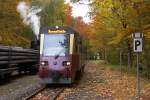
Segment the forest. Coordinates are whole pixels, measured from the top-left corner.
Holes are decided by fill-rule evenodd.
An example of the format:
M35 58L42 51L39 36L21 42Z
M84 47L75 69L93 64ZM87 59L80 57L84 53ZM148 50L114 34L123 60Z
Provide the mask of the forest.
M48 26L70 26L80 32L84 40L86 47L87 59L95 59L95 55L100 52L100 58L105 60L105 62L110 64L117 65L122 64L122 71L131 71L135 72L136 60L136 53L133 52L133 39L132 34L136 32L143 33L143 51L140 55L140 67L142 75L150 78L150 32L150 0L85 0L90 2L88 4L90 8L88 15L91 19L91 22L88 23L84 22L83 18L79 16L80 17L72 17L72 6L68 3L69 4L64 3L64 0L21 0L26 2L32 6L37 6L42 8L42 10L39 14L41 18L41 27ZM16 11L16 7L20 0L5 0L1 0L0 5L0 44L5 45L21 46L26 48L30 47L30 42L34 36L32 31L29 26L23 24L22 20L20 17L18 12ZM84 4L83 0L71 0L70 3L79 3Z

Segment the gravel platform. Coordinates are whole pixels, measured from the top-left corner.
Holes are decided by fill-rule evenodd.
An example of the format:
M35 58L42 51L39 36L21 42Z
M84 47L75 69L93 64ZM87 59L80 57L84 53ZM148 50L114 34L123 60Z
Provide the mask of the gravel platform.
M40 80L37 75L33 75L31 76L25 76L18 78L15 79L10 81L11 82L1 85L0 86L0 100L22 100L22 98L28 95L40 87L42 86L39 84L39 80Z

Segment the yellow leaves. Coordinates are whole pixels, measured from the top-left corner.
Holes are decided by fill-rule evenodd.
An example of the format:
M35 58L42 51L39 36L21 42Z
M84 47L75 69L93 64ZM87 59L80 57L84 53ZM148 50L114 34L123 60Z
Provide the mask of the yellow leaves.
M143 31L145 39L149 40L150 42L150 24L143 26L142 30L143 28Z
M114 43L114 45L118 44L119 41L120 43L120 39L116 39L116 37L114 37L111 42L110 40L108 43L108 45L113 45Z
M2 38L0 34L0 41L2 41Z
M145 39L150 40L150 32L146 32L148 33L144 35Z
M126 34L125 32L118 32L115 37L113 37L111 41L108 42L109 45L116 44L117 44L123 39Z
M3 40L0 40L0 43L4 45L15 45L13 46L17 45L25 47L29 46L30 42L29 40L23 37L18 35L18 34L7 32L0 32L0 38Z
M145 84L145 88L149 88L150 90L150 83L146 85Z
M96 12L93 11L94 15L93 20L93 26L92 33L90 33L94 35L97 34L101 34L96 36L100 36L99 37L100 42L102 37L107 37L106 33L110 33L110 34L109 38L106 44L110 45L117 44L124 40L124 38L129 38L133 31L134 32L138 30L140 25L142 27L148 24L150 20L149 13L148 15L149 11L148 1L138 0L92 0L94 1L91 7L92 8L95 10L96 8ZM143 31L146 33L146 37L147 39L150 38L149 30L145 32L145 29L141 31ZM134 4L138 3L139 5L137 9L136 7L135 9ZM141 20L141 25L140 23ZM111 34L113 33L114 35Z
M28 45L29 41L28 39L21 36L24 28L23 29L23 25L20 23L22 23L18 13L17 14L16 7L17 3L18 5L18 0L14 0L13 2L10 2L10 0L6 0L5 2L0 2L0 31L1 29L0 34L0 43L4 45L17 45L21 46L22 45L26 47ZM30 0L25 0L28 1L32 1Z

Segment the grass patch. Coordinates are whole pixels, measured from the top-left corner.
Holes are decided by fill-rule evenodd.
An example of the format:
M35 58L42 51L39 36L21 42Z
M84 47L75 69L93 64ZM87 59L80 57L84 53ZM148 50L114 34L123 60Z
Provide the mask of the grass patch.
M92 63L97 65L100 64L104 64L106 62L103 60L91 60Z
M112 70L123 71L121 72L125 73L133 75L136 75L136 67L130 67L122 65L123 66L118 65L114 65L114 64L107 63L103 60L92 60L88 61L96 65L101 65L105 68L110 68L108 69ZM148 78L147 71L146 70L142 70L141 72L140 70L140 76L144 78Z
M136 75L137 74L137 70L136 67L130 67L122 65L123 66L117 65L107 64L107 67L111 69L111 70L115 70L122 71L124 73L131 74L132 75ZM142 72L140 69L140 76L144 78L148 78L148 74L146 70L142 70Z

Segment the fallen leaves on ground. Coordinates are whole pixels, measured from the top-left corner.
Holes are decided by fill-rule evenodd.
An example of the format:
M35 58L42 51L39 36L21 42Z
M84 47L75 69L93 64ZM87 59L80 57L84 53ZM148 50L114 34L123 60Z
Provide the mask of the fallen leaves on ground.
M101 75L105 81L105 83L99 83L95 84L95 91L100 95L108 97L106 96L111 96L114 98L112 99L123 100L128 100L132 99L131 100L135 99L136 91L136 77L133 75L129 75L125 73L121 73L118 71L114 70L110 70L108 66L107 68L107 65L97 65L97 70L101 67L106 67L105 70L102 71L102 75ZM141 78L140 82L141 92L141 100L148 100L149 97L149 100L150 100L150 81Z

